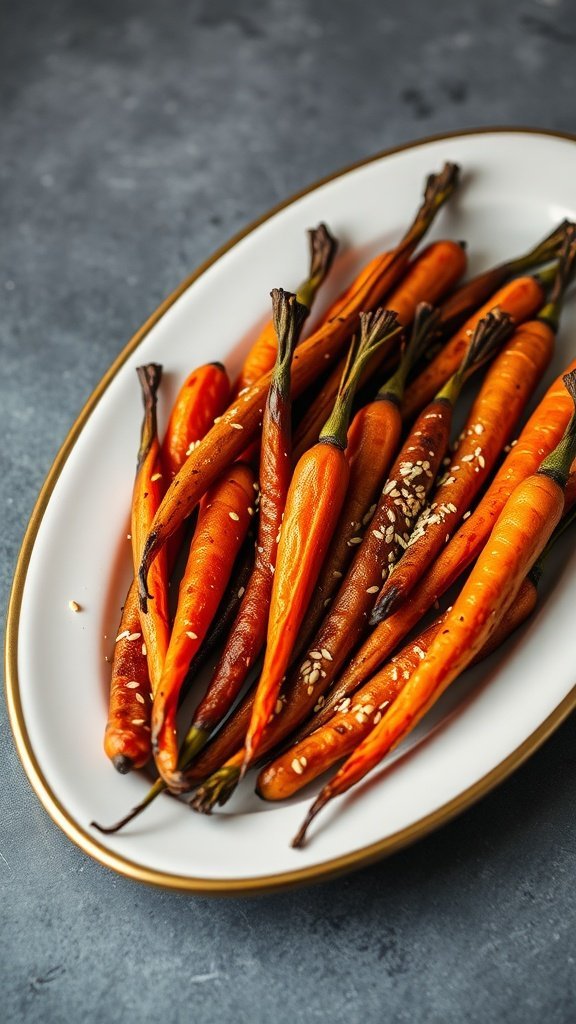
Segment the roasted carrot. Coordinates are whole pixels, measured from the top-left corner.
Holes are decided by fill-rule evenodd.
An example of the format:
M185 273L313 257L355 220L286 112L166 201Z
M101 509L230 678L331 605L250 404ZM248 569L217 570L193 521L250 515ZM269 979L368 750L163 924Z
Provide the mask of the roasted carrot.
M554 326L550 321L550 303L546 304L539 317L520 326L492 365L474 402L449 469L433 495L433 500L419 517L404 553L385 583L372 613L371 624L376 625L402 604L450 537L489 477L503 447L508 441L533 392L540 382L553 354L558 317L557 310L560 296L556 295ZM569 266L558 278L565 285L568 279Z
M292 294L276 289L272 291L273 321L278 340L276 362L264 415L260 469L260 511L254 568L242 597L238 613L207 691L197 708L187 734L187 760L203 748L214 729L227 714L264 645L278 543L291 476L290 434L291 430L290 385L290 367L293 354L307 311ZM171 775L171 790L189 788L184 772L181 776Z
M247 446L258 430L271 375L270 371L248 390L221 418L192 453L170 485L149 533L139 571L139 591L141 608L145 610L148 597L147 577L150 566L171 535L191 512L204 492ZM389 291L401 276L414 249L427 230L436 214L455 189L458 176L456 165L447 165L440 175L431 177L427 184L424 200L413 224L397 247L380 258L368 275L364 275L358 285L351 287L337 317L327 321L299 346L294 356L292 375L292 396L300 394L338 353L355 328L358 314L364 309L375 307L382 293Z
M144 766L151 756L150 724L150 683L146 651L141 639L141 629L137 587L134 579L130 586L123 608L114 649L110 687L108 714L104 739L104 750L116 769L122 774Z
M321 223L317 228L308 230L309 246L309 277L301 283L296 294L299 303L309 311L312 307L315 297L331 268L338 246L337 240L333 237L325 224ZM233 389L233 398L251 386L274 367L277 353L277 337L273 319L267 322L247 354L238 378Z
M248 765L257 753L264 730L276 703L281 683L289 664L294 644L344 501L349 479L349 467L346 454L348 429L354 396L359 377L378 347L387 343L401 329L393 313L378 311L375 315L365 314L361 316L361 332L358 344L352 346L333 412L322 429L317 445L303 455L296 467L287 494L278 547L270 604L264 665L257 689L250 724L246 736L244 765Z
M552 260L560 254L569 222L565 219L544 239L522 256L508 260L477 275L457 288L440 306L440 313L443 331L446 337L450 337L461 325L471 315L511 278Z
M536 473L524 480L512 493L498 519L487 543L463 588L420 664L390 709L360 744L316 799L292 845L302 846L310 822L329 801L347 791L381 761L415 726L451 683L470 663L493 633L497 623L514 602L523 580L542 552L562 515L569 469L576 454L576 411L560 444L542 463ZM576 408L576 371L563 378Z
M384 483L393 458L397 451L402 427L401 406L406 380L411 368L420 357L434 335L439 317L427 303L421 303L417 309L410 341L406 347L398 370L379 390L374 400L361 408L354 417L348 432L349 486L339 520L302 627L295 651L296 657L307 647L326 613L326 608L337 590L376 507L374 502Z
M461 276L466 266L466 254L462 244L447 240L432 243L417 256L410 265L400 283L386 300L386 305L397 313L399 322L406 327L411 326L418 304L422 302L434 304L445 295ZM343 369L341 360L331 373L299 424L294 440L294 454L295 462L316 440L321 428L333 405ZM386 350L380 350L366 372L365 380L374 379L383 362L388 358Z
M180 586L178 605L163 672L152 706L152 744L156 765L161 776L168 782L177 768L178 752L176 716L180 691L192 659L200 647L220 602L236 557L248 530L254 493L254 474L245 464L235 463L222 480L209 490L202 501L186 567Z
M225 368L221 363L215 362L198 367L190 373L180 389L171 411L168 424L162 446L162 463L170 481L176 474L193 448L205 435L212 425L215 417L220 416L229 402L230 386Z
M518 326L542 308L545 300L544 289L537 275L515 279L501 288L476 312L465 323L442 348L438 354L407 388L403 411L405 420L409 422L442 386L458 366L469 344L471 335L477 324L487 313L496 308L508 313L512 316Z
M143 397L145 412L132 501L131 530L133 560L136 573L141 558L146 537L165 490L156 415L156 397L161 378L162 368L157 364L148 364L137 369ZM146 649L152 694L156 692L162 674L170 636L168 601L168 564L166 551L162 551L151 570L149 578L151 603L146 614L141 614L141 631Z
M485 544L492 528L514 488L537 469L540 462L550 453L561 438L571 413L571 401L562 382L562 374L553 383L528 421L485 494L473 512L465 516L463 523L404 605L396 612L377 626L354 655L336 685L327 697L318 720L325 721L340 701L355 692L389 657L410 631L474 560ZM568 365L566 373L576 369L576 358Z

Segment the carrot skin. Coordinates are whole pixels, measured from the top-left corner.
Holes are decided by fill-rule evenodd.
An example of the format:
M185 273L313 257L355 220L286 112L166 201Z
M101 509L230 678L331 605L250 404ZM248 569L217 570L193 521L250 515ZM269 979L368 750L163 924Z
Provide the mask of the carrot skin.
M376 627L356 653L327 699L321 714L327 715L339 701L355 692L393 652L402 640L432 606L456 581L481 551L506 502L517 485L536 471L540 463L558 445L572 413L572 404L564 386L561 374L553 383L528 421L478 506L464 522L412 593L409 601ZM576 369L575 358L565 372Z
M403 408L404 419L410 421L432 396L436 394L457 368L461 361L469 345L471 335L480 320L489 312L497 308L511 315L517 324L522 323L537 312L542 307L544 300L544 290L536 278L527 276L513 280L498 291L478 310L473 314L459 331L452 337L435 358L408 387Z
M488 371L470 413L450 467L434 493L432 501L420 516L406 550L383 587L374 611L376 617L381 604L389 613L406 599L443 547L485 483L533 392L539 383L551 359L555 341L555 333L548 324L538 320L523 324L506 344Z
M119 630L119 638L115 644L110 688L109 709L104 740L104 751L119 772L123 774L130 770L144 767L151 755L150 730L150 685L147 659L143 647L142 640L137 637L141 633L137 586L134 579L130 586L123 609Z
M162 447L162 462L169 480L175 476L188 456L190 445L195 444L204 437L213 424L214 419L222 413L228 404L230 393L230 383L224 366L219 363L209 363L193 370L188 376L179 391L171 411Z
M152 706L152 744L158 772L169 785L171 776L177 770L178 748L176 729L176 714L180 691L192 659L200 647L221 600L234 562L249 528L254 476L250 468L238 462L206 495L202 504L179 594L178 606L163 672Z

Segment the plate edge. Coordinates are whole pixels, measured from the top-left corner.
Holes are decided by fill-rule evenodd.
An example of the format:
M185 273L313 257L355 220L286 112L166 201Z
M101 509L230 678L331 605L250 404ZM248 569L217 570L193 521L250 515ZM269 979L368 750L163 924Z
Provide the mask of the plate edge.
M80 827L62 806L50 788L35 757L27 732L20 699L17 658L19 619L28 566L38 531L54 487L80 433L116 374L154 326L185 291L225 254L260 226L303 197L330 182L381 159L435 142L484 134L515 134L547 137L575 143L576 135L551 129L510 126L484 126L476 128L432 135L380 151L321 178L277 204L233 236L202 263L165 299L127 343L89 396L63 442L49 470L28 522L17 559L8 605L5 639L5 688L9 719L17 752L33 789L49 816L75 845L101 864L132 880L178 891L208 895L254 895L329 879L348 871L366 866L423 837L452 819L494 788L524 762L561 724L576 705L576 685L553 712L520 746L483 778L429 815L401 831L351 853L309 867L281 873L244 879L207 879L176 875L144 867L106 848Z

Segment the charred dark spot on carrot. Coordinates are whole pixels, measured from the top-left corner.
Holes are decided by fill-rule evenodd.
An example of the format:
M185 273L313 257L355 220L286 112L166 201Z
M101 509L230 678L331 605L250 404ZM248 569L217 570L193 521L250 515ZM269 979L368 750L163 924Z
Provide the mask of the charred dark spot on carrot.
M117 754L112 759L113 767L121 774L127 774L133 770L134 764L131 758L123 754Z

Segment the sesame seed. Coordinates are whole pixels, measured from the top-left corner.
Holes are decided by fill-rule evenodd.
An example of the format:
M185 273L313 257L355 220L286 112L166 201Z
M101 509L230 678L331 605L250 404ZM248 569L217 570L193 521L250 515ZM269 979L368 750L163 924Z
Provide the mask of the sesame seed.
M322 659L322 655L320 651L310 651L309 653L309 657L314 660L320 660Z
M361 543L362 539L360 536L355 536L350 539L347 543L349 546L352 545L356 545Z
M478 461L479 465L481 468L485 468L485 458L481 455L478 456Z
M78 613L80 610L80 605L74 600L70 600L68 604L69 609L74 613Z
M248 506L247 510L249 515L252 516L254 515L254 508L250 506Z
M141 725L145 725L145 719L139 718L138 719L134 719L132 720L132 724L137 726Z
M147 647L145 643L143 643L141 648L141 652L144 657L146 657L147 653Z
M229 425L234 429L241 430L243 430L243 426L241 424L233 422Z
M342 574L343 575L341 571L335 570L332 575L334 576L332 577L337 579L342 578Z
M218 424L221 420L222 417L220 416L216 417L215 417L213 421L214 424Z
M278 699L276 702L275 709L275 713L278 714L282 711L283 703L281 699Z
M304 756L300 756L300 763L304 769L307 765L307 758Z
M477 435L480 435L484 432L484 428L482 424L476 424L473 429L474 429L474 433Z
M240 598L242 597L245 592L245 587L240 587L237 593L237 597Z
M140 638L142 634L140 632L136 632L134 633L129 633L126 638L128 641L132 641L136 640Z
M234 521L239 521L239 517L237 513L233 511L229 511L229 518Z
M469 510L464 514L463 519L464 520L465 520L470 517L471 513L471 510Z
M333 658L331 654L326 648L322 648L321 652L324 659L331 662Z
M116 643L123 639L127 638L130 634L129 630L123 630L116 638L115 643Z
M136 689L138 688L140 684L136 681L130 681L125 684L127 689Z
M191 640L197 640L198 638L197 634L195 632L191 631L186 631L186 636Z
M384 540L384 534L380 531L376 529L372 531L373 535L376 539L380 541Z
M303 768L300 762L297 758L294 758L291 764L292 769L296 774L301 775L303 772Z
M309 676L309 686L313 686L317 682L320 677L320 672L318 669L314 669Z
M378 593L379 589L380 588L376 585L370 587L366 589L366 594L371 594Z
M156 480L162 479L162 475L159 471L151 476L151 482L158 481Z
M311 696L312 695L314 691L314 687L311 685L310 684L307 688L307 692L308 696Z
M378 711L375 715L373 719L373 724L376 725L379 723L382 718L382 712Z
M140 693L136 693L136 699L139 703L144 704L145 704L145 698Z

